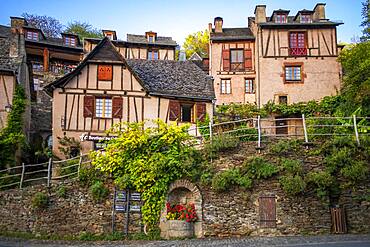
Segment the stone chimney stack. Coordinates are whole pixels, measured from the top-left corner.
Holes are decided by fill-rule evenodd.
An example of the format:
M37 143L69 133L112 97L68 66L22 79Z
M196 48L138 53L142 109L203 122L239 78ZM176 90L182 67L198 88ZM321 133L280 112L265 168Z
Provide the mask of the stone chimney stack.
M25 55L25 48L24 31L23 26L27 25L27 21L23 18L17 17L10 17L11 19L11 34L10 47L9 56L12 57L19 57L17 56Z
M216 17L214 20L215 29L215 33L222 33L223 19L220 17Z
M208 26L208 30L210 34L212 31L212 23L209 23Z
M265 23L266 21L266 5L257 5L255 8L254 15L255 13L255 23Z
M323 21L327 20L325 14L325 5L327 4L323 3L320 3L316 4L316 5L313 10L314 11L313 18L314 20Z

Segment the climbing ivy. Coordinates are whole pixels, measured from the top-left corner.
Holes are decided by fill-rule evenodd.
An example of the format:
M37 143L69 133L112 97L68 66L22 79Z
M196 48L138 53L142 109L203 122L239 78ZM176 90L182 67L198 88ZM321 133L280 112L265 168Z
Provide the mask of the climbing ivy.
M26 98L24 90L20 85L16 85L14 96L12 102L12 109L8 116L7 121L7 126L0 131L0 169L3 169L7 166L15 166L15 154L18 149L25 143L25 136L23 132L23 113L25 112L26 102Z

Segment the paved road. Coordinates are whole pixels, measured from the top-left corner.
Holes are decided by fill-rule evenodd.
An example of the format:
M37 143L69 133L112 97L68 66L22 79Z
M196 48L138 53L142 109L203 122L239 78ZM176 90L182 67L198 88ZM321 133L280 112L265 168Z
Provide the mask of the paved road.
M134 241L124 242L120 241L114 242L78 242L56 241L48 241L26 240L0 238L0 247L57 247L73 247L100 246L114 247L123 246L137 246L152 247L156 246L163 247L170 247L174 246L187 247L207 247L214 246L218 247L225 246L229 247L245 246L262 247L266 246L279 247L348 247L370 247L370 235L324 235L320 236L305 236L283 237L254 237L242 238L220 239L200 239L168 241Z

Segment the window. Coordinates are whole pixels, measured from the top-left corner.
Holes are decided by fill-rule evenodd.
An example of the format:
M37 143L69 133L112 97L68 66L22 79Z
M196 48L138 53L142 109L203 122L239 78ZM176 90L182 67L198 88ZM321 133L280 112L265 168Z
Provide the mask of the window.
M159 58L159 54L157 50L148 50L148 60L158 60Z
M243 49L233 49L235 50L230 50L230 54L231 70L244 70L244 60Z
M192 122L192 118L193 104L181 104L181 121L184 122Z
M103 81L111 81L113 77L113 69L112 65L98 65L98 80Z
M26 39L31 40L37 41L39 40L38 37L38 32L31 31L27 31L27 34Z
M101 118L112 118L112 99L108 98L96 98L95 103L95 116Z
M65 37L65 45L70 46L71 46L75 47L76 45L76 41L75 37Z
M301 66L286 66L285 69L285 81L290 82L290 81L295 82L300 82L302 81L301 70Z
M284 14L276 14L275 18L275 22L278 23L286 23L287 21L286 15Z
M155 40L155 36L153 35L148 35L148 42L150 43L154 43Z
M40 86L39 81L39 79L38 78L34 78L33 80L34 84L34 91L39 91Z
M307 14L301 14L300 22L303 23L310 23L312 22L311 15Z
M249 93L250 94L255 93L254 88L254 83L253 79L245 79L245 93Z
M221 79L221 94L231 94L231 79Z
M281 95L278 97L279 103L280 104L285 104L285 106L288 102L287 96L285 95Z
M307 53L305 38L305 32L291 32L289 35L289 54L293 56L299 56L306 55Z

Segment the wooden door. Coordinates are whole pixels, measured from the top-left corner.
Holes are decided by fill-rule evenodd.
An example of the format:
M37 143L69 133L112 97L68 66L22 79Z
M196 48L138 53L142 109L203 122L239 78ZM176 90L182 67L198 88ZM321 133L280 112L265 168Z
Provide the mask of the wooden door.
M276 135L287 135L288 133L287 120L276 118L275 124L276 126Z

